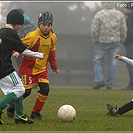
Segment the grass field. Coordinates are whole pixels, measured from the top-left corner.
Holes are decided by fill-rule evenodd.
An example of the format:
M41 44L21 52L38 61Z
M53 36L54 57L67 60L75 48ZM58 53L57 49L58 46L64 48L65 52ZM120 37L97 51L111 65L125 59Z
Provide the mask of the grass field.
M15 124L13 118L8 118L6 114L6 108L4 111L4 115L2 115L3 120L4 124L0 126L0 131L70 131L123 131L133 131L133 118L132 120L133 115L132 111L129 112L121 116L117 117L110 117L106 115L107 111L106 104L109 103L113 105L117 105L120 106L131 100L133 96L133 92L130 90L119 90L121 89L106 90L105 88L98 90L94 90L87 88L75 88L51 87L50 94L49 92L49 97L43 109L42 113L45 119L44 121L40 121L36 120L33 124L29 125L30 124ZM72 122L62 122L59 120L57 116L57 112L59 108L59 107L64 104L70 104L76 109L77 113L76 119ZM30 115L32 107L33 107L37 93L35 88L32 92L31 96L24 100L24 112L28 115ZM3 95L0 91L0 96L2 99Z

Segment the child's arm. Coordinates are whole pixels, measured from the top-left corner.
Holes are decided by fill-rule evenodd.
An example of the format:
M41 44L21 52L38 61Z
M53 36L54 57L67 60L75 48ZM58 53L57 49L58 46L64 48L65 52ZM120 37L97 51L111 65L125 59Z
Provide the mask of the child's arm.
M116 60L120 60L132 66L133 66L133 60L128 58L124 56L117 55L114 57Z
M133 60L128 58L124 56L122 56L122 61L132 66L133 66Z
M28 49L25 49L22 53L23 55L28 56L34 57L42 59L44 58L44 53L36 52L32 51Z
M59 72L59 69L57 64L55 51L51 51L49 57L49 62L51 67L54 73L55 71L58 75Z
M30 50L27 49L23 51L22 54L26 56L29 56L43 59L44 58L44 54L43 53L35 52L34 52ZM12 55L14 58L19 58L17 57L21 54L19 52L15 51L14 51Z

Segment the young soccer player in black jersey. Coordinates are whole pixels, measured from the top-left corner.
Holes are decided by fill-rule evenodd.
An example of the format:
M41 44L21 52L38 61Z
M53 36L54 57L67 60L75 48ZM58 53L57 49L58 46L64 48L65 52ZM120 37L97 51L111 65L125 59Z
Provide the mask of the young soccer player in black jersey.
M15 123L28 123L30 124L34 122L33 120L29 118L26 114L23 113L23 102L22 104L23 99L23 95L25 91L25 89L22 83L20 78L13 67L11 60L11 57L14 50L15 50L24 55L39 58L44 58L44 54L43 53L35 52L28 50L25 44L23 44L17 33L17 32L22 26L24 22L24 19L22 14L19 10L15 9L14 9L10 11L7 16L7 24L3 27L0 30L0 87L1 89L5 95L5 97L1 100L0 101L0 124L4 124L3 123L1 116L3 112L1 111L10 105L13 101L15 104L15 113L16 111L15 119Z

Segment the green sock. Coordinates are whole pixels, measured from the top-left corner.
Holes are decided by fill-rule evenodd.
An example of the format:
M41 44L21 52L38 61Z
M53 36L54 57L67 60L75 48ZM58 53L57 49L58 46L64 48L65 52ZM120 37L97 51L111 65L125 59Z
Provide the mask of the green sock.
M16 94L15 96L14 92L11 93L5 96L5 98L3 98L0 102L0 110L3 110L4 109L11 104L11 103L16 101L17 99Z
M15 107L16 115L23 115L23 96L19 97L15 102Z

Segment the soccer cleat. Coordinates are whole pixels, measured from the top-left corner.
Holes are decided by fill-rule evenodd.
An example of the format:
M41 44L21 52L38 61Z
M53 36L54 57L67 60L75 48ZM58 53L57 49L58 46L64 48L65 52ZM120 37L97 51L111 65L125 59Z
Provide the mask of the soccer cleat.
M118 109L120 109L116 107L118 106L114 107L112 105L108 104L107 103L107 108L109 112L105 115L114 116L118 116L119 114L118 113Z
M15 113L15 106L14 105L10 105L7 109L7 115L9 118L13 118Z
M0 112L0 125L4 124L3 123L1 116L3 114L4 114L1 110Z
M16 115L15 118L15 123L19 124L20 123L26 124L25 123L31 124L34 123L34 120L33 120L26 115L24 113L23 115L19 116L21 115Z
M33 119L44 120L43 115L38 112L32 112L31 116L29 117Z

